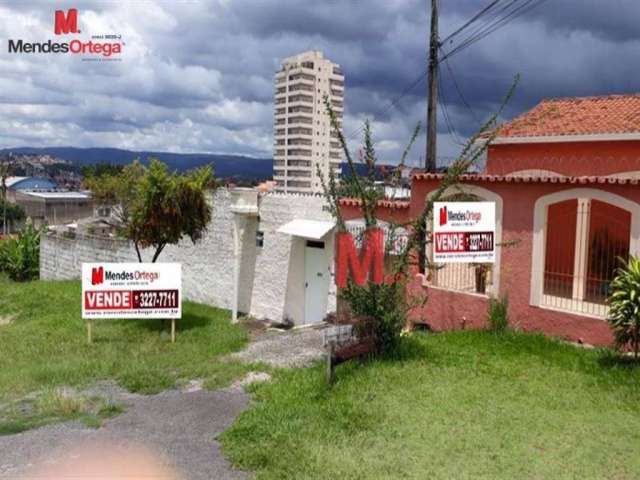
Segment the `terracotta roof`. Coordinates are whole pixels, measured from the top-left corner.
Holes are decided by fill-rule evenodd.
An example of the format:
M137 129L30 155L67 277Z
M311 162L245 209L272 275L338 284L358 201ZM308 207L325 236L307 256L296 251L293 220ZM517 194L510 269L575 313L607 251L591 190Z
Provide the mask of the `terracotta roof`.
M410 201L402 201L394 200L396 201L386 200L382 200L377 203L379 207L394 209L402 209L410 207ZM352 198L344 198L339 201L340 205L347 206L361 206L362 203L361 200Z
M581 97L549 99L543 101L531 110L506 123L499 128L498 137L527 137L581 135L624 134L640 133L640 94L614 95L596 97Z
M624 177L608 177L586 176L575 177L559 176L524 176L502 175L470 174L460 175L460 182L476 182L495 183L499 182L514 183L546 183L569 184L599 184L622 185L640 185L640 178ZM412 177L417 180L440 180L444 178L444 174L418 173Z

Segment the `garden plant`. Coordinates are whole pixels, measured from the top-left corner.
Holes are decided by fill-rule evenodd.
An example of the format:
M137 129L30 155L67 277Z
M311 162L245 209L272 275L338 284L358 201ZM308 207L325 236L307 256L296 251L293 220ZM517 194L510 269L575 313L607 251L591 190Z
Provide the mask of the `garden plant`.
M624 265L618 269L615 277L611 284L611 291L609 302L610 307L608 317L608 321L614 335L617 347L621 349L630 348L637 361L640 348L640 257L632 256Z

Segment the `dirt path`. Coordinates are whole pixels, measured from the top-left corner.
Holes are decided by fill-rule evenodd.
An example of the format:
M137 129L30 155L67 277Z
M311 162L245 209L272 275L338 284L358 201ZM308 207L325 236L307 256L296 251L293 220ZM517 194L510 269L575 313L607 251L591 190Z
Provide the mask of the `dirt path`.
M90 429L78 422L56 424L10 436L0 436L0 479L89 478L88 469L99 472L95 479L132 478L150 478L168 480L216 480L249 478L249 474L235 470L223 456L216 437L231 425L238 414L248 406L250 400L239 382L235 386L216 391L201 390L201 383L195 382L190 391L169 391L150 396L127 393L112 382L101 382L83 393L105 398L124 407L125 412L109 420L100 429ZM249 362L263 362L276 367L305 367L324 356L322 329L308 328L284 332L270 331L258 335L246 350L232 354L234 358ZM253 371L244 381L267 381L269 375ZM105 471L115 472L106 477Z
M233 423L236 416L248 405L249 397L240 386L221 390L188 392L170 391L151 396L132 395L122 392L120 400L125 404L126 412L108 421L100 429L90 429L77 422L71 422L47 426L15 435L0 437L0 479L62 478L88 478L87 470L92 468L100 474L99 478L116 478L115 475L131 474L140 479L143 475L153 478L189 480L238 479L248 478L247 474L233 469L221 452L216 437ZM110 477L104 476L106 470L115 472ZM53 472L61 472L58 476L48 477Z

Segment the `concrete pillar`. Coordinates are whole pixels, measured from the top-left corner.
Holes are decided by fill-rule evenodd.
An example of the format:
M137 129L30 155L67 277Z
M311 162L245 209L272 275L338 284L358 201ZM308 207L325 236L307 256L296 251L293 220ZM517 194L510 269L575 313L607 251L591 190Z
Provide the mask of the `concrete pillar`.
M239 285L239 279L241 256L241 251L242 241L246 222L246 218L243 214L237 213L233 213L233 241L234 245L233 254L234 261L233 276L233 288L232 311L232 322L235 323L238 321Z
M586 293L588 270L589 240L590 214L591 200L587 198L578 198L577 212L574 267L573 284L572 297L574 301L584 301Z

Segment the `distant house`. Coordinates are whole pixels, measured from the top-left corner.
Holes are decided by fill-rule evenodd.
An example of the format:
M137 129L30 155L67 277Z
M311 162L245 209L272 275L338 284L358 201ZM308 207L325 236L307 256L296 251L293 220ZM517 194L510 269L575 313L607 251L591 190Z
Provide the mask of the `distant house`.
M14 192L32 190L54 190L59 187L55 182L46 178L38 177L6 177L5 183L8 191L7 196L12 201Z
M36 226L47 224L52 225L76 221L91 216L93 212L93 208L90 193L71 191L58 188L57 183L47 178L37 177L8 177L6 180L8 200L21 206L25 211L27 217L31 219Z
M13 201L24 208L27 217L31 218L34 224L38 226L46 224L53 225L74 221L91 216L93 212L93 209L90 194L82 192L56 191L15 191L13 194Z

